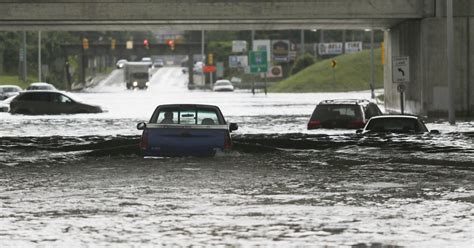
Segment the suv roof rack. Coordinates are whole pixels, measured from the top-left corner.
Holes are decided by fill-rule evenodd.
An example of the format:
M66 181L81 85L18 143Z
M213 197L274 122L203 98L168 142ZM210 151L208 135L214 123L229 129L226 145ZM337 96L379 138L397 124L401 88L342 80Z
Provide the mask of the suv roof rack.
M330 100L324 100L320 102L323 103L327 104L332 103L336 103L347 102L362 103L366 103L370 102L369 100L365 99L332 99Z

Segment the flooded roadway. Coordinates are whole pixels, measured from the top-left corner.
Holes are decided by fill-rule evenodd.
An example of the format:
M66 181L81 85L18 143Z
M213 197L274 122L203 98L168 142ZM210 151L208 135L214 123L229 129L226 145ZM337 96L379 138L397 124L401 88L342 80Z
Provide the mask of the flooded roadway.
M306 123L316 103L327 98L368 98L370 93L306 94L273 94L252 96L247 92L225 93L174 91L129 92L119 90L111 92L77 94L88 102L96 103L108 109L107 113L54 116L14 116L0 112L0 243L1 247L26 246L160 246L167 245L190 246L309 246L382 247L412 246L433 247L472 247L474 222L474 122L462 122L452 127L445 122L427 123L428 128L441 130L441 135L362 137L346 130L306 130ZM219 105L228 121L239 123L240 128L234 135L235 151L212 158L182 158L144 159L135 153L140 132L135 129L136 122L149 119L154 108L161 103L206 103Z

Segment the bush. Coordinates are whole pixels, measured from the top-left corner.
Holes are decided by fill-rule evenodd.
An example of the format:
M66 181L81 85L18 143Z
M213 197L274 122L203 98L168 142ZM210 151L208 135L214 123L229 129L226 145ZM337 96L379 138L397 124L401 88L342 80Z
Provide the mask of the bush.
M314 57L309 54L305 54L305 55L298 57L290 71L290 75L293 75L306 68L314 64L315 62Z

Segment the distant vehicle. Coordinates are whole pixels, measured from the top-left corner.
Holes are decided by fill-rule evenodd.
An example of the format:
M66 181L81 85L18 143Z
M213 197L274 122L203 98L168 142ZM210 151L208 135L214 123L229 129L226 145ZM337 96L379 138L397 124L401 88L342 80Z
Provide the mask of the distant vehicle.
M3 100L8 98L12 96L18 95L22 90L21 88L15 85L0 85L0 100Z
M308 130L320 128L336 128L353 129L362 128L371 117L381 115L382 113L376 104L367 100L357 99L342 99L338 100L326 100L319 103L316 107L307 125Z
M137 126L137 130L143 130L140 144L140 148L145 156L156 156L160 157L181 156L212 156L219 151L226 151L232 149L232 142L230 132L239 129L236 123L227 124L220 110L217 106L209 105L171 104L173 105L161 105L157 107L148 123L140 122Z
M160 59L158 59L154 61L152 65L152 68L159 68L164 67L165 63L164 60Z
M133 88L146 89L149 85L149 70L150 62L127 62L124 66L124 76L126 84L127 89L135 89Z
M214 85L213 87L213 91L220 92L224 92L224 91L228 92L230 91L234 91L234 86L232 84L229 80L217 80Z
M91 105L84 103L77 98L65 92L57 91L51 91L40 90L36 91L24 91L10 101L10 113L15 114L35 115L44 114L64 114L87 113L98 113L103 112L100 106Z
M149 57L143 57L141 61L143 62L147 62L151 63L152 61L153 60Z
M121 59L116 62L116 66L118 69L122 69L124 66L128 61L124 59Z
M429 132L434 134L438 134L440 132L437 130L433 130L429 131L423 122L420 118L416 116L406 115L382 115L373 117L369 120L363 129L357 130L357 133L410 133L414 134L425 133Z
M54 86L48 83L42 82L34 82L36 83L31 83L27 88L26 90L28 91L35 90L57 90Z

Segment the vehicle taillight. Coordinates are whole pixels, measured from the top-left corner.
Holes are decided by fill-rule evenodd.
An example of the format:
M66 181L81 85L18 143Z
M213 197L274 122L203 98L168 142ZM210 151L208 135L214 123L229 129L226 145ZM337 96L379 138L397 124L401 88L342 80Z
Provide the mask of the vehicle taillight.
M348 123L348 128L363 128L365 125L365 121L363 120L354 120Z
M321 125L321 121L319 120L310 120L307 126L307 129L312 129L317 128Z
M146 150L148 147L148 131L146 130L144 131L143 132L142 137L140 142L139 147L141 150Z
M229 135L226 135L224 139L224 150L228 150L232 149L232 142Z

